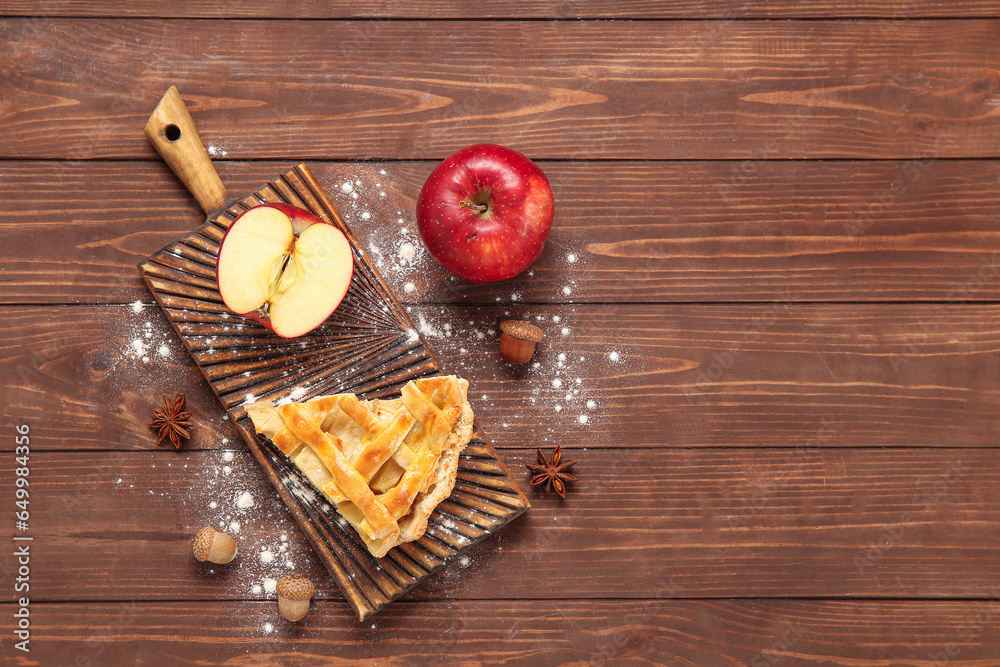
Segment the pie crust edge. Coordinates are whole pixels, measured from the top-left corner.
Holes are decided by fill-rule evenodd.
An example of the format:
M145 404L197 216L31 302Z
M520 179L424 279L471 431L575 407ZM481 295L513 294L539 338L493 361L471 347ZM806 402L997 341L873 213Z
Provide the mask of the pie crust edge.
M426 531L430 516L441 502L450 496L456 482L460 455L472 438L474 427L474 414L468 399L468 380L451 376L456 380L460 391L461 401L460 415L441 447L441 452L426 491L417 494L408 512L398 520L398 530L386 537L372 540L355 526L351 526L357 536L375 557L380 558L393 548L403 543L419 539ZM247 413L254 424L255 430L266 437L276 449L284 452L284 448L272 439L275 432L283 427L283 422L275 406L269 401L261 401L246 405ZM300 474L305 474L310 483L310 488L337 510L337 505L317 486L299 463L288 456L291 463ZM339 394L312 398L310 402L343 395ZM374 399L378 403L400 400L396 399ZM421 378L410 383L430 378Z

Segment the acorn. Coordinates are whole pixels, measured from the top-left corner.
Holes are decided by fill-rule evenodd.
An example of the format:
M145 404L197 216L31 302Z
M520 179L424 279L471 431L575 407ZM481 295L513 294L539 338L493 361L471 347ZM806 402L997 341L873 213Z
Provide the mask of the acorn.
M311 598L315 592L315 587L307 578L298 574L284 576L277 584L276 589L279 611L283 617L292 622L296 622L302 619L308 612Z
M223 533L217 532L213 527L205 527L196 534L192 543L194 557L200 562L208 561L218 564L225 564L230 562L237 556L238 548L233 538Z
M543 333L540 328L528 322L520 320L506 320L500 323L502 334L499 341L499 351L503 359L513 364L524 364L532 358L537 343L543 339Z

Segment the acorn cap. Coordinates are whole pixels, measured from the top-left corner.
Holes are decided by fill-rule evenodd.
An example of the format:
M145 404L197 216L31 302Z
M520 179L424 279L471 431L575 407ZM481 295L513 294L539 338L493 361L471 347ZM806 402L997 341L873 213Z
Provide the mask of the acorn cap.
M541 341L543 337L543 333L540 328L528 322L521 320L506 320L501 322L500 327L503 333L511 337L536 343Z
M194 557L199 561L203 562L207 560L209 555L216 531L211 527L204 527L195 536L192 544Z
M299 574L294 574L283 577L277 584L276 592L279 597L294 601L306 601L311 599L315 592L315 587L307 578Z

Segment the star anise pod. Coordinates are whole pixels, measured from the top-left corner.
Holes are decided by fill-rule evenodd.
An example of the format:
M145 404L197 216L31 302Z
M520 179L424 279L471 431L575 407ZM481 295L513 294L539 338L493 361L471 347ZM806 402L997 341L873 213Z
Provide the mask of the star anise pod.
M527 468L534 474L530 481L531 486L545 484L545 492L549 492L553 487L560 497L565 498L565 481L576 481L576 477L566 471L575 464L575 461L561 461L561 446L557 446L553 451L551 459L547 459L540 448L538 448L538 465L526 464Z
M186 411L186 397L182 394L171 404L165 396L163 399L164 409L153 409L155 418L149 428L158 429L157 444L168 438L177 450L181 448L181 438L190 439L190 433L187 429L193 425L187 420L192 416L192 411Z

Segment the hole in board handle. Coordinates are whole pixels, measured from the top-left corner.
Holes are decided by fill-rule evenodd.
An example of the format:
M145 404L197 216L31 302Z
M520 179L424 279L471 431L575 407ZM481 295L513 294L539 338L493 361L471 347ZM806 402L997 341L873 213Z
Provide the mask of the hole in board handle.
M173 124L169 124L164 129L164 135L168 141L172 142L176 142L181 136L181 131L179 127Z

